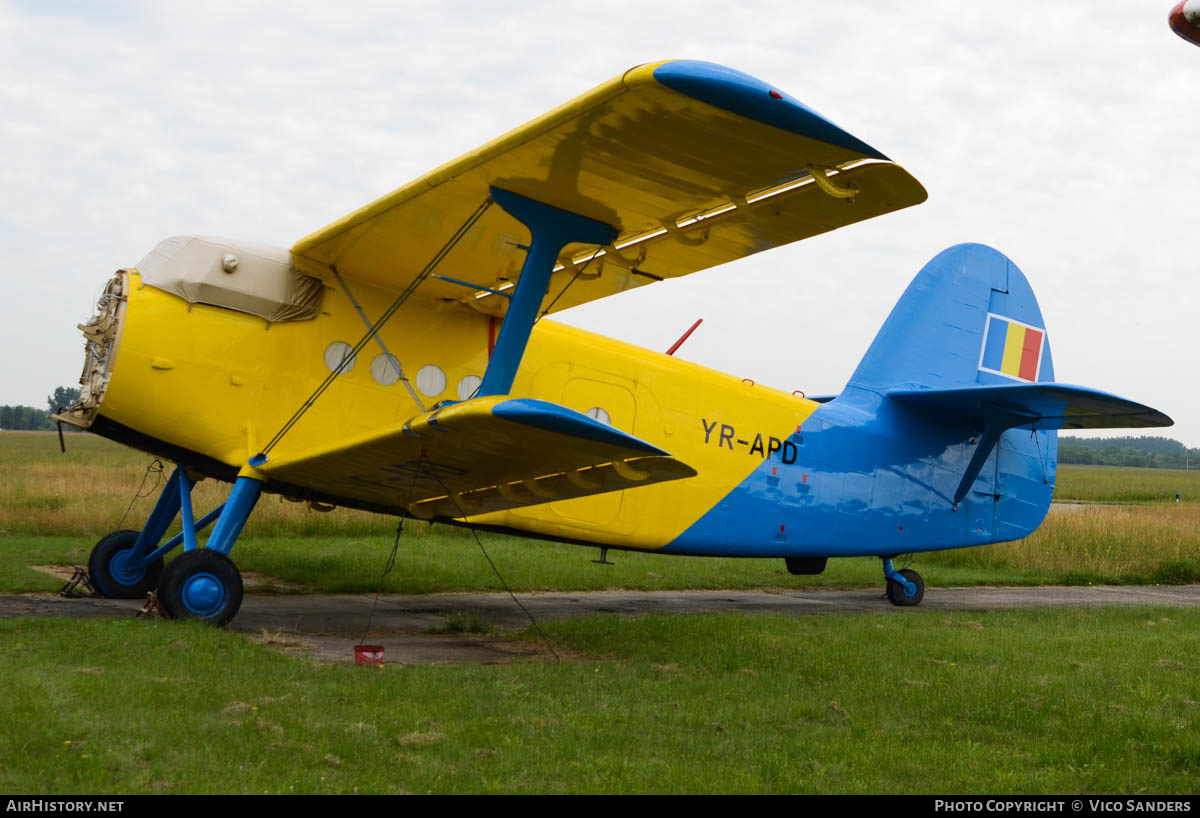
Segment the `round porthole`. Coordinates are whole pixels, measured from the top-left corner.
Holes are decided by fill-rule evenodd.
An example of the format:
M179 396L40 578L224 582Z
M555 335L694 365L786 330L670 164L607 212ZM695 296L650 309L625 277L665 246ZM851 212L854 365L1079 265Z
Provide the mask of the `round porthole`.
M608 412L604 409L599 407L593 407L588 409L585 413L587 416L598 422L608 426L613 426Z
M466 375L460 382L457 389L457 393L459 400L468 400L476 395L482 383L482 378L475 375Z
M324 362L330 371L336 370L342 362L348 360L340 372L344 373L348 372L354 367L355 359L351 345L341 341L337 341L330 344L326 349L324 355Z
M398 361L393 355L381 353L373 359L370 369L372 376L377 383L384 386L394 385L400 378L400 370Z
M417 389L427 397L437 397L445 390L447 383L446 375L442 369L435 365L426 365L419 370L416 375L416 381Z

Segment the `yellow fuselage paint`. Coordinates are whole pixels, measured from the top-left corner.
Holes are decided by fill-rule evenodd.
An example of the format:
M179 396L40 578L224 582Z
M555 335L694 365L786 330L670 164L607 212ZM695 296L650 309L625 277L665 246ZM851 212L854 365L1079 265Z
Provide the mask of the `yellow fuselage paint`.
M699 472L696 477L590 497L550 503L476 517L473 521L557 537L652 550L671 542L742 482L765 459L745 446L720 445L721 427L728 425L786 440L817 407L814 402L652 351L544 320L537 325L514 383L512 396L540 398L583 412L603 408L615 426L663 449ZM316 320L269 325L257 317L217 307L193 304L148 285L134 272L110 381L99 414L151 438L241 468L289 419L329 374L325 351L336 341L354 345L366 329L344 292L330 288ZM420 369L433 364L445 373L445 388L437 395L419 395L426 408L441 400L459 400L459 384L469 376L482 376L487 365L490 318L457 304L411 299L379 333L414 387ZM383 370L379 345L372 341L277 445L272 456L282 459L401 423L422 413L403 383L381 384L371 372ZM350 281L351 289L370 320L378 319L395 296L394 292Z

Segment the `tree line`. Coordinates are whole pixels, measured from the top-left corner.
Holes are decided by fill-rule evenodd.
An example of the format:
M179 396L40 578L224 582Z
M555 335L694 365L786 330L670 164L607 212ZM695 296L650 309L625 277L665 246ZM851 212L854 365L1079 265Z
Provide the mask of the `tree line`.
M1067 436L1059 438L1058 457L1060 463L1069 464L1121 466L1138 467L1180 469L1200 468L1200 448L1189 448L1177 440L1161 437L1080 438Z
M47 409L39 409L34 407L21 405L12 406L8 405L0 406L0 430L54 430L56 426L49 416L63 407L71 406L79 397L80 389L59 386L51 395L47 396Z

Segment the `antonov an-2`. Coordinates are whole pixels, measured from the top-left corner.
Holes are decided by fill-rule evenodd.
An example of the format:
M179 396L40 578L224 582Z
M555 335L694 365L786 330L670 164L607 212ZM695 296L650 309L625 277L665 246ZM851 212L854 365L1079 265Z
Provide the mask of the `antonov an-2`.
M61 420L176 462L176 469L141 531L112 532L97 543L88 563L96 589L115 598L156 592L171 616L229 622L241 603L243 582L228 555L261 493L528 534L572 543L685 555L781 558L794 574L820 573L829 557L879 556L892 603L916 605L924 593L919 575L892 567L899 554L995 543L1027 536L1044 520L1054 488L1057 428L1168 426L1172 421L1151 408L1091 389L1056 384L1043 316L1025 276L1003 254L982 245L958 245L938 254L912 281L840 395L814 401L540 318L549 312L694 272L919 203L927 192L904 168L788 95L739 71L704 62L670 61L640 66L298 241L290 250L191 235L165 239L136 266L114 274L88 324L81 399L58 414ZM233 483L228 502L197 520L189 492L201 476ZM183 532L161 542L178 513ZM216 521L204 547L197 533Z

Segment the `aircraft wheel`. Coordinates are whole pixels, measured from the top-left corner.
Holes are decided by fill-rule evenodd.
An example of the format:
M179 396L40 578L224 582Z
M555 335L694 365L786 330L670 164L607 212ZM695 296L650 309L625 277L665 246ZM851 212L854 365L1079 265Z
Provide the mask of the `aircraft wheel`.
M104 535L94 547L89 557L88 568L89 575L96 590L105 597L127 599L141 598L158 585L163 566L161 559L144 566L131 566L128 559L139 535L138 531L120 530Z
M180 554L163 571L158 593L159 601L172 619L194 619L206 621L221 626L228 624L240 608L243 597L243 585L240 573L228 557L216 551L205 549L198 549Z
M903 569L899 573L908 581L916 586L914 595L908 595L903 586L897 582L888 580L886 590L887 599L893 604L899 606L916 606L922 601L924 593L924 584L922 578L917 572L910 569Z

